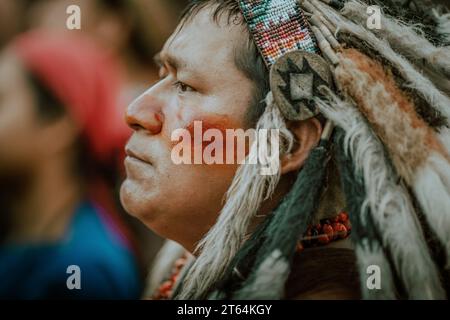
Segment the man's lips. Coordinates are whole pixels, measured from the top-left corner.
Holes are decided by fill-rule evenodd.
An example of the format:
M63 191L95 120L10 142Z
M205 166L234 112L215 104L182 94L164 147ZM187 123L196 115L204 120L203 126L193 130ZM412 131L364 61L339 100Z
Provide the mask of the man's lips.
M144 163L150 165L152 165L152 163L148 160L141 156L140 155L129 148L127 147L125 150L126 155L133 160L136 160Z

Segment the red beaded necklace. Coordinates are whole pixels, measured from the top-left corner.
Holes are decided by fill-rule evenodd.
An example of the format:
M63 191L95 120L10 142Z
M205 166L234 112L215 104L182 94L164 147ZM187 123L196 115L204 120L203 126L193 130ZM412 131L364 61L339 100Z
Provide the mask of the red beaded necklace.
M342 212L332 219L323 219L317 224L309 226L303 237L299 241L297 245L297 252L301 252L306 248L325 245L333 241L347 238L351 232L351 226L347 212ZM167 300L171 299L173 289L182 269L187 262L188 258L186 254L184 256L176 260L170 277L159 286L157 292L152 298L155 300Z
M350 234L351 230L351 226L350 221L346 212L341 212L335 217L331 219L323 219L317 224L309 226L303 237L298 241L297 251L300 252L305 248L313 247L316 246L325 245L333 241L347 238Z
M175 261L171 274L170 278L165 281L159 286L157 291L153 297L152 296L152 300L167 300L171 299L173 289L182 269L185 265L188 259L187 254L185 254L180 258Z

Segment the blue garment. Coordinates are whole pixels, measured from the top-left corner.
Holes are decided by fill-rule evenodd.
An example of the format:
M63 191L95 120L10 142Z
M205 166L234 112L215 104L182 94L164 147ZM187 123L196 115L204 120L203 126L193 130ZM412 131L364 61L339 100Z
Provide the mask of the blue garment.
M74 215L65 238L58 243L45 245L12 245L0 247L0 299L137 299L140 295L140 280L137 266L134 256L118 233L112 228L113 224L108 224L107 218L98 207L89 202L80 204ZM72 265L79 266L80 270L81 289L68 289L67 280L74 272L67 273L67 268Z

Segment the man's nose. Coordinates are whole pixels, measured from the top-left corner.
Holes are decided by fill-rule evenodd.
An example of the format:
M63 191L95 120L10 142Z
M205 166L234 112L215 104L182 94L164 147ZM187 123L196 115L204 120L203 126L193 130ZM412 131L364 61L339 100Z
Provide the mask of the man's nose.
M159 134L161 132L164 120L164 116L162 112L162 103L152 90L155 88L151 88L143 94L128 106L126 114L126 121L128 125L134 130L144 130L148 132L153 135Z

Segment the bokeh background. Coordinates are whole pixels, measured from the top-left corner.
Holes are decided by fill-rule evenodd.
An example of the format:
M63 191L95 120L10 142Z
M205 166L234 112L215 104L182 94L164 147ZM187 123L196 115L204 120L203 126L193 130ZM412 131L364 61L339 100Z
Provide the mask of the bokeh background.
M120 205L118 193L124 172L122 162L124 145L130 132L124 124L123 113L129 103L158 79L158 71L153 63L153 59L175 27L187 0L0 0L0 299L71 298L140 298L147 270L163 241L135 219L125 213ZM68 290L66 281L71 274L66 272L68 264L80 266L84 286L79 290ZM81 10L81 30L67 30L66 22L70 15L66 11L69 5L77 5Z

